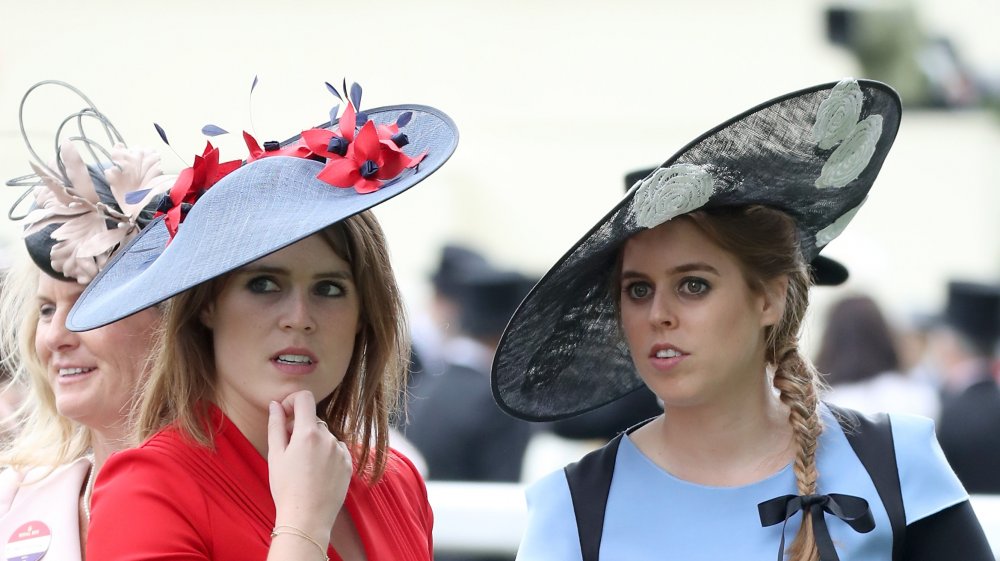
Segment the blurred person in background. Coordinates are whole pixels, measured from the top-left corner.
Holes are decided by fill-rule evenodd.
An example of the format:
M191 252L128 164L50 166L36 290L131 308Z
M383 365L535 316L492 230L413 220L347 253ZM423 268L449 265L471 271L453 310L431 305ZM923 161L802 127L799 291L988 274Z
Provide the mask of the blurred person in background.
M535 280L516 271L497 268L485 260L464 260L476 254L463 252L463 267L448 272L449 313L455 313L451 333L442 346L443 372L425 374L413 394L406 435L421 453L427 463L430 480L493 482L516 482L521 479L526 450L533 428L531 424L509 416L500 410L492 399L489 375L497 343L506 323ZM437 553L436 561L499 561L508 558L485 555Z
M445 370L444 348L448 340L456 336L459 313L458 299L463 280L476 271L488 266L486 258L476 250L457 243L448 243L442 247L436 270L429 276L432 290L430 305L426 313L416 316L411 322L411 368L408 383L411 389L419 383L425 374L439 374Z
M65 323L68 312L95 275L106 265L111 254L129 241L151 219L160 197L177 178L160 174L159 156L148 150L126 148L113 126L81 92L67 85L47 81L31 88L25 97L41 85L62 85L80 96L88 105L72 118L79 118L76 139L57 138L56 164L41 161L26 137L35 174L11 180L10 185L32 185L34 206L25 218L24 239L28 254L5 275L0 308L4 365L12 372L15 391L26 391L18 410L15 437L0 450L0 534L5 538L2 559L82 559L90 520L91 497L95 478L109 456L129 444L129 413L147 371L147 361L160 320L160 309L153 308L85 333L68 332ZM125 193L150 189L137 201L126 201ZM105 136L116 144L105 148L97 142ZM85 164L86 153L95 159Z
M938 435L945 454L957 474L970 493L1000 493L1000 388L997 383L997 346L1000 339L1000 286L980 283L954 281L949 283L943 331L936 336L946 338L948 342L937 342L937 349L947 348L947 356L941 362L948 392L943 399Z
M499 336L517 306L535 281L517 271L500 269L483 260L478 266L464 270L460 276L452 279L457 311L454 333L443 346L444 372L426 375L413 393L406 435L426 459L430 480L491 481L517 482L520 478L524 453L533 428L530 424L506 415L494 403L490 391L489 374Z
M447 366L444 355L447 342L458 335L459 304L458 300L462 280L487 264L485 257L478 252L461 244L449 243L442 248L436 269L429 277L432 290L429 308L423 313L412 316L409 326L411 347L404 407L394 415L392 420L391 439L392 445L406 455L413 463L423 476L427 477L429 472L426 460L417 448L404 434L411 400L425 379L443 373Z
M857 410L863 413L890 412L919 414L933 419L937 417L939 406L938 394L933 386L901 372L896 338L875 301L867 295L855 295L841 298L832 305L827 316L815 365L830 387L823 398L833 404Z

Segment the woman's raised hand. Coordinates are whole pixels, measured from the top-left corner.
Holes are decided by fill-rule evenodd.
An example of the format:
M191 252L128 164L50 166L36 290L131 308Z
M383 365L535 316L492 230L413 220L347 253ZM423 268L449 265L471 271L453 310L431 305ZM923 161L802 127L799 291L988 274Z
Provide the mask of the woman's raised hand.
M285 525L300 529L324 544L328 541L333 524L343 504L353 471L352 459L347 445L334 437L323 421L317 418L315 398L310 391L304 390L290 394L281 403L271 402L269 412L268 437L268 452L269 482L276 509L275 526Z

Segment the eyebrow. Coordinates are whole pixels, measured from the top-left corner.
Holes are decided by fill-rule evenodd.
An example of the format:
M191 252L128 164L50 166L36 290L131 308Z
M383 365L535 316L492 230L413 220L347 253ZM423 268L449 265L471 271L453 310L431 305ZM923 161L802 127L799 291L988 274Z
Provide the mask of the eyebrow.
M281 267L262 265L252 265L237 270L242 274L255 274L264 273L276 275L290 275L290 270ZM348 271L338 271L319 272L313 275L313 278L331 278L345 280L353 280L353 275Z
M666 272L671 275L692 272L705 272L713 274L717 276L721 276L718 270L710 264L702 262L695 262L679 265ZM643 277L646 275L636 271L624 270L621 275L623 279Z

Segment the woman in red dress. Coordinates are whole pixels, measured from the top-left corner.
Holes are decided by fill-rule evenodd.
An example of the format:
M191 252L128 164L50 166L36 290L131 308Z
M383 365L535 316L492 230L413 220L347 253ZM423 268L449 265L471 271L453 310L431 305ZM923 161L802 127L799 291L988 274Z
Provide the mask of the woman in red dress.
M158 219L97 278L69 315L68 328L85 331L168 299L162 335L136 423L141 446L110 457L96 484L87 557L104 561L147 560L360 559L429 560L432 556L432 517L422 479L409 461L388 446L388 420L402 389L407 353L404 316L380 226L367 209L411 187L443 164L458 143L454 125L446 115L426 106L389 107L357 113L360 92L357 88L340 122L309 130L284 143L268 142L262 151L248 134L249 162L219 163L218 152L210 147L191 170L182 173Z

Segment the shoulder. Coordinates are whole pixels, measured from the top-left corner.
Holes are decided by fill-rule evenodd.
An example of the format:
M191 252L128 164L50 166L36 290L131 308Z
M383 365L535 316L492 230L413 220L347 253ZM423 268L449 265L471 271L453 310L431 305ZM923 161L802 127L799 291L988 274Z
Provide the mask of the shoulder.
M88 474L91 463L87 458L80 458L72 462L57 466L41 466L25 470L18 470L8 467L0 471L0 515L23 507L17 505L28 501L42 504L52 500L56 501L65 500L70 501L78 495L81 487Z
M186 441L175 429L167 428L155 434L138 446L113 453L108 459L100 473L99 479L104 479L109 476L127 474L133 476L138 476L144 473L178 472L178 463L184 454L197 454L198 444Z
M378 484L384 484L409 488L424 488L424 483L419 471L414 464L405 454L394 448L391 447L387 449L386 458L386 467L382 478Z
M173 437L165 428L138 447L112 454L98 473L93 492L91 525L88 534L87 557L98 559L131 559L138 551L151 556L168 551L203 551L212 540L207 491L201 485L205 475L199 475L188 458L198 453L198 446Z
M97 512L107 505L113 505L112 510L118 512L139 512L156 504L163 506L171 504L177 509L200 509L204 502L204 493L200 492L199 478L192 472L190 459L199 453L199 445L186 441L169 428L155 434L139 446L114 453L107 460L96 478L93 496L93 512Z
M417 543L426 543L426 547L430 549L432 543L433 515L424 482L420 474L406 456L389 447L387 454L385 469L380 479L375 484L370 484L364 479L356 475L352 481L349 496L358 503L360 512L356 513L360 518L354 523L368 524L373 528L394 528L398 539L408 541L404 536L410 536Z
M412 511L423 513L429 510L426 487L423 479L416 467L406 456L393 448L387 449L386 466L382 476L375 484L370 487L370 492L378 494L389 495L395 497L394 502L402 501L409 506Z
M944 456L935 434L934 422L927 418L915 415L890 414L891 424L907 525L968 499L968 495Z
M529 486L526 492L528 514L525 532L518 553L517 561L568 560L576 561L582 559L576 519L569 487L564 471L560 469L547 475Z
M934 423L931 419L917 415L894 413L880 419L889 419L891 445L894 451L901 495L907 525L968 499L968 495L944 456L935 434ZM839 424L833 410L827 405L824 409L824 422L828 430L824 431L824 441L833 455L827 454L826 460L837 460L826 464L825 468L840 472L851 472L850 465L865 470L861 462L852 461L858 455L847 442L843 428ZM840 410L848 416L848 429L858 441L865 441L865 427L872 427L871 422L879 423L879 417L863 416L855 411ZM850 418L856 415L863 422L859 424ZM835 477L840 476L847 477L842 473L829 472ZM881 447L880 440L870 442Z

